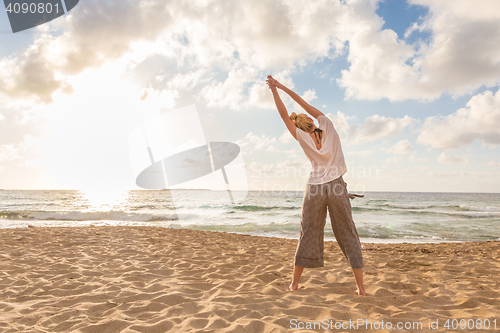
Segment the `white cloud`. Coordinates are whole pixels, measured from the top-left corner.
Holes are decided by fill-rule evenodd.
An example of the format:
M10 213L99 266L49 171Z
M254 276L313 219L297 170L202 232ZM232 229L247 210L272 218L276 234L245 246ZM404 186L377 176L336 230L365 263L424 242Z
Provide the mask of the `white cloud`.
M332 122L341 139L346 137L350 133L348 133L350 125L349 124L349 120L351 120L355 118L354 116L349 116L339 111L338 110L337 114L333 114L329 113L325 114Z
M435 116L427 118L424 123L420 134L418 138L419 143L425 144L437 149L456 149L470 144L475 140L481 141L485 144L495 146L500 144L500 89L494 94L488 90L472 97L467 104L465 108L461 108L454 113L445 117L439 116Z
M265 135L260 136L256 135L251 132L249 132L244 138L235 142L235 143L239 145L242 151L249 153L264 149L271 151L275 148L269 148L273 146L277 141L275 137L271 138Z
M0 112L0 121L1 123L4 119L5 120L6 117L2 114Z
M375 14L377 1L350 3L351 10L344 16L342 39L349 40L349 70L342 70L342 75L338 82L340 86L346 88L346 97L373 100L384 98L391 100L420 99L429 100L437 98L444 92L459 95L471 92L483 85L494 86L500 82L500 63L497 58L500 51L500 2L492 0L473 1L461 0L436 1L432 0L411 0L410 4L429 7L429 13L420 24L415 24L407 30L407 37L415 30L426 30L432 33L428 41L419 40L410 45L404 40L400 40L395 32L387 29L382 30L383 20Z
M398 163L402 161L402 159L403 158L399 157L393 156L395 157L391 157L387 159L387 162L390 163Z
M21 142L13 144L6 144L0 145L0 161L11 161L17 159L22 159L23 157L21 154L29 150L37 147L40 143L40 139L28 134L23 136L23 140Z
M411 163L419 162L423 162L427 160L427 158L417 158L414 153L413 155L412 155L408 157L408 161L413 162Z
M293 154L298 154L304 152L300 149L301 150L297 149L288 149L290 150L285 150L283 151L284 153L292 155Z
M496 161L492 161L490 162L489 162L485 165L492 167L500 167L500 162Z
M457 164L466 163L469 161L465 157L457 155L450 155L444 152L437 157L437 161L442 164Z
M287 128L283 133L278 140L282 143L287 144L285 143L293 142L291 141L295 140L291 134L288 130Z
M365 157L370 155L374 152L370 150L364 150L362 151L352 151L348 153L348 156L360 156Z
M415 122L415 119L406 115L402 118L396 118L374 115L366 118L364 124L360 125L350 125L352 126L349 131L350 136L353 136L356 143L362 143L374 141L381 138L398 135L408 126Z
M174 90L175 91L164 90L158 91L153 88L149 87L150 88L145 88L141 90L140 94L141 96L140 101L149 101L149 102L153 101L159 105L161 105L165 108L173 108L175 105L175 98L179 96L178 91Z
M317 98L317 96L314 89L310 89L310 90L305 91L302 97L305 101L309 103L313 101L313 100Z
M0 60L0 92L13 98L27 99L31 97L50 104L54 92L59 90L72 93L69 77L83 73L86 69L99 67L107 62L125 59L133 68L152 55L161 55L171 59L176 70L187 75L201 68L205 69L205 76L211 83L204 82L201 88L205 87L203 93L211 106L223 106L238 107L244 102L248 105L248 99L237 95L246 95L248 88L257 82L264 83L266 74L295 67L320 58L337 56L345 46L337 36L338 24L333 24L346 8L339 2L295 0L273 1L258 0L235 5L222 0L192 3L184 1L163 1L133 2L88 0L79 5L79 10L73 11L63 19L49 23L56 29L63 28L64 34L54 37L44 33L23 54ZM174 74L166 72L156 76L167 81L173 80ZM227 78L221 80L220 72L229 74Z
M493 168L497 169L495 168L500 168L500 162L496 161L491 161L487 163L476 163L476 166L484 166Z
M263 84L267 73L296 68L324 58L335 58L348 48L349 69L342 72L339 84L346 88L346 96L367 99L388 98L395 101L409 98L433 99L448 91L454 94L463 94L484 85L491 86L499 83L500 69L498 54L500 47L500 4L496 1L446 1L414 0L410 3L429 7L430 14L406 33L421 29L432 31L432 37L426 43L420 42L411 45L399 39L393 30L382 30L384 20L376 15L377 0L340 1L325 1L290 0L276 1L258 0L236 4L222 0L192 2L186 1L163 1L133 2L88 0L80 4L78 10L46 25L43 34L22 55L0 59L0 92L12 99L35 99L47 103L51 102L54 91L72 92L71 77L107 62L125 59L132 69L152 55L161 55L171 60L177 73L165 72L158 75L171 90L179 73L187 77L197 72L188 89L205 89L202 94L211 106L243 107L259 101L261 92L254 84ZM47 35L49 25L65 32L59 36ZM305 98L315 98L314 90L304 94ZM219 73L228 73L227 78Z
M394 145L388 148L382 148L382 150L392 153L397 154L404 154L409 153L413 151L413 148L410 142L406 139L398 141L395 145Z
M0 148L0 161L9 161L20 158L22 157L18 154L19 149L15 148L13 144L10 144L6 145L1 145Z
M153 41L163 29L167 27L172 21L168 5L159 1L146 4L139 2L119 2L85 1L80 4L77 10L73 11L63 19L49 23L54 26L62 25L65 31L61 36L55 37L45 34L39 38L20 56L0 59L0 91L11 98L35 98L40 101L47 103L52 102L52 95L55 91L61 90L71 94L72 90L66 79L70 76L80 73L87 68L97 67L106 62L118 59L126 52L130 50L131 42L139 40Z
M229 71L228 78L223 82L216 82L210 85L205 86L201 91L201 92L205 99L209 101L208 107L229 107L233 109L240 109L243 103L244 105L249 103L244 101L244 92L247 84L257 79L256 73L255 69L237 69ZM268 92L269 96L270 92Z
M249 91L248 104L243 99L239 105L248 105L271 109L277 110L275 104L271 91L265 81L260 78L252 85ZM290 70L284 70L275 74L273 77L286 86L291 89L295 88L294 87L294 83L290 77ZM281 93L281 97L285 104L291 103L295 103L287 94Z
M363 125L350 122L355 119L355 116L348 116L338 110L337 114L325 114L331 120L343 143L356 144L360 144L374 141L386 137L395 136L401 134L403 130L416 122L415 119L407 115L402 118L395 118L375 115L365 118Z
M309 89L302 94L302 99L308 103L311 103L315 98L316 100L317 96L314 89ZM293 103L293 107L297 113L304 113L304 109L298 104L290 98L288 98L288 94L286 100L292 103Z
M249 101L250 105L259 107L264 108L271 109L275 108L274 100L271 92L267 84L263 83L256 83L251 86L249 93Z

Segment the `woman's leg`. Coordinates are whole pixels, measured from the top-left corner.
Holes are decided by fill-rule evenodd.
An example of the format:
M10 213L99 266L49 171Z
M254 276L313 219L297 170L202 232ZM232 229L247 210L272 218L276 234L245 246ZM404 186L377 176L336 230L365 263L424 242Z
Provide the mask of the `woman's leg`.
M320 267L324 266L323 256L324 248L324 229L326 221L327 208L326 207L326 189L320 185L314 185L308 184L303 201L301 219L301 227L299 240L296 251L294 261L294 270L292 282L289 288L292 291L297 289L302 272L305 267L309 268Z
M329 182L328 199L328 207L333 231L338 244L347 260L351 266L357 286L357 293L360 295L365 295L362 270L363 264L362 250L355 224L352 218L352 210L349 199L346 184L341 177L333 181Z
M297 290L298 288L299 281L304 268L305 267L295 266L294 267L293 272L293 276L291 285L289 286L289 290L292 291Z
M352 268L353 274L354 275L357 287L357 291L356 291L358 295L364 296L366 295L365 292L363 282L363 275L362 268Z

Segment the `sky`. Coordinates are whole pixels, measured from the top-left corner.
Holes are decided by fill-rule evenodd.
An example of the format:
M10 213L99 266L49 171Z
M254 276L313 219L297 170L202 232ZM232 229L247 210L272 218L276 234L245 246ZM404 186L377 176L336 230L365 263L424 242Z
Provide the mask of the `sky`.
M83 189L106 190L141 189L135 183L134 156L131 149L131 135L140 125L185 107L195 105L206 141L234 142L241 147L241 166L246 170L246 182L241 179L233 189L264 190L303 190L311 167L297 141L288 133L273 103L272 95L265 82L267 74L271 74L329 117L340 136L348 170L344 177L351 191L458 192L500 192L500 2L493 0L407 0L329 0L179 1L83 0L69 13L43 25L13 35L5 10L0 10L0 189ZM198 137L191 119L171 118L172 133L186 139ZM289 112L303 112L286 94L280 93Z

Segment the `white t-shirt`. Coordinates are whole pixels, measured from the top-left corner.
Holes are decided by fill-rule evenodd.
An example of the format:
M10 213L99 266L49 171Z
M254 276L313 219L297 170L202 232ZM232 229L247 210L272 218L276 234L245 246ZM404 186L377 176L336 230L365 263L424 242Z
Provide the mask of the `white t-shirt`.
M309 133L297 128L296 133L297 139L308 159L311 163L312 167L308 182L310 184L322 184L338 178L347 172L347 168L342 150L339 136L330 119L322 115L317 118L319 125L318 127L322 130L321 137L321 150L317 149L314 140Z

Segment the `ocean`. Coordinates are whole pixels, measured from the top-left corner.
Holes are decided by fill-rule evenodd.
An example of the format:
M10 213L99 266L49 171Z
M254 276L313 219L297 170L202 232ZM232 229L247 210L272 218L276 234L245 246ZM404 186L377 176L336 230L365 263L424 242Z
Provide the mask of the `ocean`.
M300 228L301 207L304 191L283 192L255 191L239 194L243 201L234 205L220 198L227 196L227 191L189 190L176 190L174 197L169 190L135 190L118 193L91 193L75 190L0 190L0 228L26 228L30 226L39 227L105 225L110 226L141 225L230 232L254 235L298 239ZM428 193L364 192L364 198L357 198L351 201L354 221L362 242L391 243L420 243L500 240L500 194L489 193ZM325 230L325 240L334 240L328 215Z

